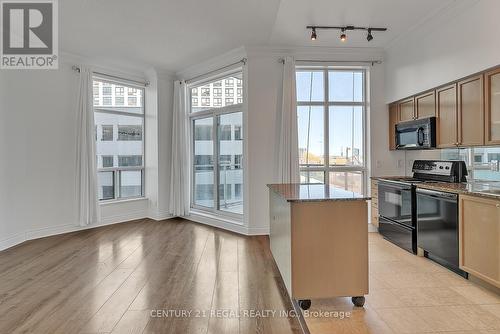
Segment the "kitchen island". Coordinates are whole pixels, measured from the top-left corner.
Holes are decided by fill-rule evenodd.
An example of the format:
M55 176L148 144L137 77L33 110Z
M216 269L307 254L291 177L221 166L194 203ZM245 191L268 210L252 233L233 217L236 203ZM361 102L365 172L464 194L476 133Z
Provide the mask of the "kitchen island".
M368 222L367 201L370 197L323 184L269 184L270 194L270 239L271 251L282 277L287 290L292 300L297 300L301 308L308 309L311 304L311 299L350 296L355 306L362 306L364 302L364 295L368 293Z

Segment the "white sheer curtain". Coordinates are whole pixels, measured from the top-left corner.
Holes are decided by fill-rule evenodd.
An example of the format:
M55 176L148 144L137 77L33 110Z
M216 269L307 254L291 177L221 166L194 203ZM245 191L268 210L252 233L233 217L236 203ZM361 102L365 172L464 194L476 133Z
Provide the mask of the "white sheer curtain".
M169 205L169 213L174 216L185 216L189 214L190 204L190 157L189 134L189 124L187 108L186 93L186 84L180 81L175 81L174 86L173 122L172 139L171 174Z
M76 133L77 137L76 176L76 185L78 205L78 215L79 225L84 226L100 221L100 212L98 202L98 196L96 154L95 131L93 108L92 71L88 68L84 66L80 66L79 79L78 103L77 108L77 129Z
M277 161L277 176L278 182L285 183L296 183L300 182L299 165L298 142L297 114L296 105L295 61L292 56L284 59L283 71L282 98L279 118L280 122L279 145Z

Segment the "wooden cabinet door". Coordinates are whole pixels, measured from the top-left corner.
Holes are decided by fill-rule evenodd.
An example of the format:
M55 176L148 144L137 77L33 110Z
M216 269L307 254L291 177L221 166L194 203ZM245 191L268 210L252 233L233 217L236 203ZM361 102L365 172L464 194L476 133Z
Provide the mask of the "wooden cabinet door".
M394 104L389 105L389 149L391 150L395 150L396 148L396 140L395 136L396 134L395 129L396 125L399 121L398 105L394 103Z
M436 110L435 91L431 91L420 95L415 97L415 114L416 118L422 118L431 117L436 115Z
M460 146L465 146L484 145L484 119L483 86L483 74L458 82L458 90L459 140Z
M500 68L489 72L485 73L485 124L486 138L485 140L487 144L500 144Z
M470 196L464 196L460 195L459 220L459 242L460 268L469 273L484 280L493 285L500 288L500 201Z
M437 147L442 148L455 147L458 143L457 102L457 85L453 84L439 89L436 92L437 118Z
M399 103L399 117L400 121L407 121L415 119L415 117L414 98L412 97Z

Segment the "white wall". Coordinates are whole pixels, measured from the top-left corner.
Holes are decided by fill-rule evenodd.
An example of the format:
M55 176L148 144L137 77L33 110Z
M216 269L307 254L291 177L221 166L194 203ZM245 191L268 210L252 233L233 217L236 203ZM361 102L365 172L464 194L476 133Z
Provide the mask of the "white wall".
M0 73L0 196L0 250L28 239L80 229L77 225L75 176L76 144L75 134L76 126L76 102L78 82L78 74L71 69L72 64L79 63L80 59L62 55L59 70L5 70ZM166 218L165 205L168 201L166 189L169 181L169 167L168 158L171 128L171 85L165 77L153 83L158 87L160 97L150 92L159 103L153 103L154 108L145 111L154 115L146 131L152 151L147 152L155 163L151 168L155 169L145 183L152 200L140 200L101 205L102 213L102 225L151 216L155 218ZM132 78L144 80L145 75L139 72L119 72L107 70L108 73L113 73ZM162 122L159 126L156 117ZM161 134L154 130L160 128ZM100 71L107 71L97 66Z
M449 8L442 14L423 24L416 30L401 38L387 50L386 59L386 101L391 102L480 71L500 64L500 45L498 41L500 34L500 25L498 21L498 14L500 10L500 0L471 0L469 1L456 1L453 7Z
M241 59L245 54L248 59L246 69L247 112L245 116L246 174L245 178L244 229L233 229L250 234L266 234L269 230L269 216L268 191L267 184L275 182L275 167L277 156L278 134L279 125L277 121L277 113L281 96L282 72L283 66L278 60L286 55L293 55L298 59L306 59L336 61L353 61L381 59L384 53L378 49L368 49L303 48L287 48L277 49L254 47L250 47L230 53L178 73L179 77L183 79L205 73L213 69ZM370 109L372 125L368 132L381 132L388 133L388 118L384 101L384 64L371 67L371 94ZM404 152L388 152L388 136L377 137L370 154L378 159L372 159L368 167L371 173L375 175L395 175L399 173L404 173ZM402 160L400 169L391 162L399 156ZM224 222L219 225L226 228L231 226ZM201 219L196 220L216 225L213 221L208 222Z

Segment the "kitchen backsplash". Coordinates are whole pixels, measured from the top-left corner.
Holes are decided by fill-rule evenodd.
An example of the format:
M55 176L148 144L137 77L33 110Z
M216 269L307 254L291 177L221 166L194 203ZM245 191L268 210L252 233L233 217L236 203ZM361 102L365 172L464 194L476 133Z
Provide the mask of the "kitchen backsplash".
M491 147L481 147L459 148L413 151L405 151L405 172L407 176L411 176L413 161L420 159L462 160L466 162L469 172L468 180L485 181L500 181L500 146L495 146Z

